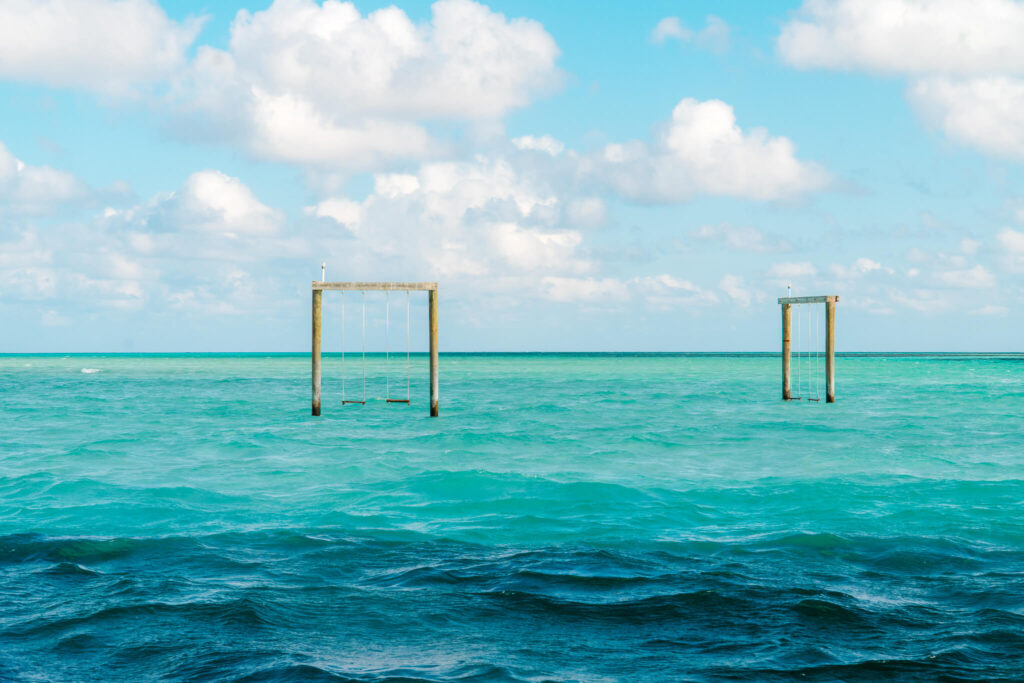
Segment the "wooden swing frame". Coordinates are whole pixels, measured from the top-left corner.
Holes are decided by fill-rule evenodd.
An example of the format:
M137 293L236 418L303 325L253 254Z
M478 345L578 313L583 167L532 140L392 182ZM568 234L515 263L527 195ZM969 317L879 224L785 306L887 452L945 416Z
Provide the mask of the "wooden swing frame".
M434 282L328 282L322 281L312 281L312 416L321 416L322 358L321 360L322 300L324 291L426 291L428 295L429 329L430 417L439 416L438 340L438 284ZM387 403L410 403L409 399L392 399L388 396ZM358 401L343 401L343 403L365 403Z
M826 403L835 403L835 310L839 295L825 295L824 296L784 297L778 299L782 312L782 400L798 400L791 394L791 328L792 320L791 309L793 304L825 304L825 341Z

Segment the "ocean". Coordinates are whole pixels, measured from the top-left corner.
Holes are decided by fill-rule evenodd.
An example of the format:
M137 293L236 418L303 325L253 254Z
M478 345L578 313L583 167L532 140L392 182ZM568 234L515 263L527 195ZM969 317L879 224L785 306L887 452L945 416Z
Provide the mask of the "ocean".
M329 681L997 680L1024 679L1024 355L839 355L836 404L780 401L779 357L771 354L441 354L439 419L428 418L426 356L413 355L409 405L384 403L384 357L367 359L367 406L341 406L340 357L325 358L322 417L310 416L310 364L308 355L0 355L0 681L164 680ZM346 396L360 399L362 386L358 357L346 357ZM406 396L405 356L391 363L391 395Z

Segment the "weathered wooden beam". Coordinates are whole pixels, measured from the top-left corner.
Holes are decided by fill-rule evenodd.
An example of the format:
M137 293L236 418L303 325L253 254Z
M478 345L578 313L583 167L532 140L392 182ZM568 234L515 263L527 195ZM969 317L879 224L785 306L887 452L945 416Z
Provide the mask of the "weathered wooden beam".
M313 392L312 405L312 416L319 416L321 412L321 332L322 310L322 291L316 289L312 290L312 388Z
M435 282L335 282L313 281L312 286L313 290L341 290L374 291L396 290L407 291L437 291L439 285Z
M428 291L429 328L429 363L430 385L430 417L437 417L439 413L439 387L438 364L438 292L435 284L434 288Z
M778 304L791 304L814 303L821 303L836 302L840 299L838 295L826 295L824 296L790 297L783 297L778 299Z
M826 403L835 403L835 344L836 340L835 329L835 307L838 296L835 300L826 302Z
M791 324L792 318L791 305L787 303L781 305L782 315L782 396L783 400L791 400Z

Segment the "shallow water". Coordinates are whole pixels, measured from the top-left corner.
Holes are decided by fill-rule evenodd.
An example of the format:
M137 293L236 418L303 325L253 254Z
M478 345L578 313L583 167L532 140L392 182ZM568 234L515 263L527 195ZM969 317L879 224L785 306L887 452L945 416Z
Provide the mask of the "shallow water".
M837 404L780 401L777 356L444 355L441 364L441 419L427 418L425 357L414 358L410 405L340 406L339 358L326 359L323 417L309 417L309 357L255 356L0 356L0 680L244 679L253 680L463 681L780 679L827 680L1018 678L1024 644L1024 356L840 356ZM383 396L383 358L369 359L368 395ZM405 396L404 361L391 389ZM346 394L362 392L350 364Z

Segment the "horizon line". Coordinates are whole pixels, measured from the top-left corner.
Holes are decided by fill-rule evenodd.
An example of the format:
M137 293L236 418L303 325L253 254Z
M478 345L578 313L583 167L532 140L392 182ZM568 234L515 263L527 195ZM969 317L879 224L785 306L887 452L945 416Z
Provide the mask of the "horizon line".
M440 355L711 355L767 355L782 356L781 351L747 350L742 351L666 350L653 351L647 350L625 350L607 351L585 350L554 350L544 351L522 350L452 350L440 351ZM311 351L43 351L15 351L11 352L0 352L0 357L33 356L85 356L94 355L117 356L197 356L201 355L244 356L311 356ZM926 350L903 351L867 350L837 351L836 356L856 355L1024 355L1024 351L996 351L962 350L958 351ZM342 355L342 351L324 351L321 355L338 357ZM385 355L385 350L366 351L366 355ZM343 352L348 356L360 356L361 350ZM404 355L404 349L387 352L395 356ZM427 350L409 352L413 355L429 355ZM792 355L807 355L807 351L794 351ZM817 352L809 352L824 354L822 350Z

